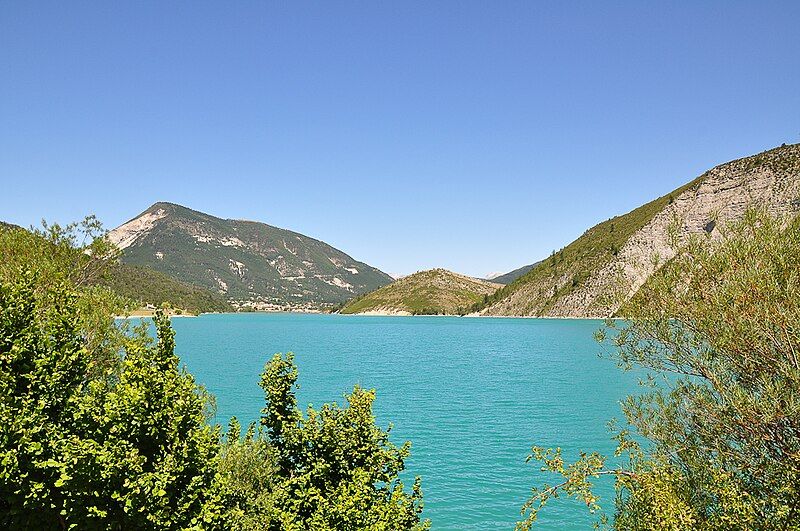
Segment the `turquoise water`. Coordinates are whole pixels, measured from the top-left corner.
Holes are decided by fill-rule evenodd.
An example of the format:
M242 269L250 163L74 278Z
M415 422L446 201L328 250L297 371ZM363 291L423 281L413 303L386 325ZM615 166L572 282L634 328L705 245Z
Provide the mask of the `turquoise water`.
M355 383L378 390L375 409L381 427L392 421L394 443L412 440L412 457L407 463L409 474L422 476L426 517L431 519L433 529L512 529L531 487L548 480L524 460L533 444L563 447L569 457L581 449L611 453L614 449L605 425L610 418L620 416L618 400L636 389L636 376L620 372L612 361L599 357L600 347L591 336L602 324L601 320L489 319L438 317L386 317L290 314L230 314L174 319L178 354L189 369L217 398L217 422L224 425L233 414L245 423L258 417L264 399L257 382L264 363L276 352L294 351L300 372L300 404L340 401ZM581 503L564 499L553 501L543 512L538 529L588 529L595 519ZM600 485L601 503L613 513L613 486L607 482Z

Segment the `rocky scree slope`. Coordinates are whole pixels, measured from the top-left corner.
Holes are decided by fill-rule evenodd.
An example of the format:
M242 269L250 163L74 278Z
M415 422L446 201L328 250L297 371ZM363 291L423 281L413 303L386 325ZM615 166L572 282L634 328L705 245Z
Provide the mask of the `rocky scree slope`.
M341 309L340 313L348 314L365 313L407 315L442 314L451 315L463 314L467 309L497 290L502 285L454 273L444 269L432 269L403 277L390 284L350 302Z
M533 269L472 308L474 312L484 315L511 315L567 317L603 317L615 315L622 304L631 298L647 279L660 267L674 256L674 246L693 234L706 234L712 238L719 237L719 227L740 216L750 207L760 207L777 216L789 215L800 211L800 144L783 146L717 166L680 188L624 215L610 219L587 230L581 237L536 265Z
M252 221L222 219L175 204L162 202L153 205L139 215L109 233L109 239L122 250L122 261L128 264L146 266L183 282L217 291L238 308L271 309L302 308L339 304L359 294L371 291L392 281L391 277L379 270L356 260L323 242L295 232Z

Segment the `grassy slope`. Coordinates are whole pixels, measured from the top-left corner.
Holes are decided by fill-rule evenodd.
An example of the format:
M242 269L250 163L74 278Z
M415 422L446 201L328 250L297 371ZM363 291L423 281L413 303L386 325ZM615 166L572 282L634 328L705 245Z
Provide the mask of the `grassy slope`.
M612 259L624 243L638 230L647 224L652 218L681 193L700 184L705 177L705 173L691 182L622 216L617 216L588 229L582 236L538 264L527 273L472 307L472 311L480 311L510 296L523 287L532 284L547 284L553 279L562 277L566 274L573 279L554 292L550 291L540 297L526 301L526 308L518 308L516 313L527 315L538 315L545 314L559 298L569 293Z
M341 313L347 314L387 310L415 314L462 314L468 308L496 290L499 285L460 275L441 269L435 269L416 273L400 279L389 285L367 294L348 303L341 309Z
M510 297L523 288L533 294L521 302L509 303L514 314L525 315L545 315L560 298L566 296L588 279L597 271L610 262L621 247L635 232L643 227L678 195L701 184L709 172L706 173L668 194L639 207L624 215L612 218L593 227L567 246L536 265L532 270L472 307L473 312L488 309L491 314L491 305L508 303ZM745 172L761 167L780 173L795 171L800 163L795 155L797 145L783 146L725 164L737 164L737 171ZM555 280L565 278L572 279L554 290Z

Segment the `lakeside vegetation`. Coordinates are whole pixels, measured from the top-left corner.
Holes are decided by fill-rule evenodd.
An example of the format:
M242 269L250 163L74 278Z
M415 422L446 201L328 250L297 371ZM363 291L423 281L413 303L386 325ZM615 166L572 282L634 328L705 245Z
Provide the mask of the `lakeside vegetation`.
M0 490L0 526L10 529L394 529L426 529L419 477L408 489L400 479L411 445L394 446L387 430L377 427L372 409L375 393L356 386L343 404L302 411L296 401L298 371L291 355L274 355L266 364L260 380L266 401L259 422L243 428L234 417L226 429L210 424L215 401L180 365L169 320L159 311L154 318L156 339L143 327L114 326L112 318L133 303L99 281L115 266L116 250L103 237L98 221L89 219L66 227L45 225L38 233L11 228L0 232ZM619 529L800 529L800 311L800 220L774 218L764 212L751 210L739 221L689 239L626 307L629 321L609 321L597 340L613 344L620 368L646 370L643 393L623 401L624 422L613 429L618 448L614 457L588 452L570 464L558 448L533 447L530 458L553 483L534 488L517 528L532 529L549 500L562 495L577 498L598 515L598 526ZM601 475L615 478L617 490L613 515L593 493L593 484Z
M116 293L137 302L139 306L150 305L159 308L164 306L177 309L192 314L236 311L225 298L219 294L193 285L178 281L164 274L142 266L135 266L119 263L110 267L107 273L98 283L109 288Z
M96 218L90 217L81 222L62 227L58 225L27 229L7 224L0 225L0 277L8 279L13 278L20 269L28 267L41 270L42 275L50 275L53 269L64 268L57 274L66 275L70 282L83 288L94 287L100 293L104 287L125 301L122 305L123 314L147 306L157 308L166 307L182 313L196 314L208 312L226 312L234 310L224 297L209 290L181 282L149 268L124 264L118 261L119 253L114 246L101 238L104 233L102 226ZM75 249L84 246L89 254L84 255L76 254ZM90 255L102 260L89 260Z
M397 447L388 439L389 431L376 426L372 407L374 392L355 387L344 406L333 404L300 412L295 399L297 371L291 356L274 356L266 365L260 382L266 398L259 423L248 426L244 434L234 418L225 432L209 424L215 401L180 365L169 320L161 311L155 315L156 339L151 338L146 327L115 326L112 316L129 308L130 300L95 282L113 266L116 251L99 233L99 224L90 217L83 223L66 227L48 226L38 234L20 230L0 232L0 341L0 527L7 529L247 529L427 529L429 523L421 520L422 496L418 479L409 491L398 478L409 452L409 443Z
M626 422L614 432L619 445L614 458L622 460L620 466L611 466L608 456L586 452L574 463L567 463L560 449L534 447L531 457L548 477L556 477L556 483L535 488L523 510L526 517L517 529L530 529L549 500L562 494L582 500L592 512L599 512L599 525L629 530L667 529L671 530L800 529L800 362L800 220L777 220L762 212L749 211L744 219L724 228L720 242L701 235L690 240L672 261L650 280L629 308L630 322L610 322L597 338L615 345L620 367L627 370L637 368L647 372L642 395L627 397L622 406ZM592 490L594 480L606 474L615 477L617 490L613 520L604 512Z

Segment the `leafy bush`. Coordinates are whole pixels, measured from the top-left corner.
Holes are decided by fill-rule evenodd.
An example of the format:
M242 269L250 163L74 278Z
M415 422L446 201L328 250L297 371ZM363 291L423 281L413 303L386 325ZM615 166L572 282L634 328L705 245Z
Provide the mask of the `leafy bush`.
M356 387L347 398L346 407L326 403L319 411L309 408L304 415L297 407L294 389L298 373L291 354L284 357L277 355L266 365L261 381L267 399L258 430L253 424L242 438L238 422L234 419L229 428L222 454L221 471L227 486L239 497L239 515L236 525L244 529L357 529L370 530L427 529L429 524L420 520L422 500L418 477L410 493L405 492L403 484L398 478L410 449L409 442L398 448L389 441L389 431L376 427L371 407L376 393Z
M531 458L542 463L542 469L561 477L559 484L536 489L523 509L526 519L517 527L527 530L535 521L542 506L560 492L583 500L593 511L600 508L591 488L594 479L604 474L616 477L617 492L615 529L800 529L800 361L800 222L787 223L753 210L742 221L722 229L722 240L715 242L706 234L691 240L667 266L648 282L629 308L631 320L623 324L612 322L597 338L614 342L621 367L644 369L650 373L645 394L626 399L622 408L635 437L627 428L618 432L618 455L627 457L624 466L608 469L605 456L584 453L576 463L566 464L559 450L535 448Z
M348 398L348 406L326 405L319 412L309 409L304 418L297 408L293 390L298 375L291 358L275 357L266 367L262 380L267 400L260 430L253 428L243 437L234 418L223 446L218 427L208 426L213 400L179 364L169 320L159 311L154 318L157 339L150 338L146 324L132 331L115 326L112 318L128 301L94 283L112 266L115 253L95 231L98 226L89 217L83 226L55 227L35 233L16 228L0 229L0 379L0 529L221 529L380 529L391 530L424 529L419 480L407 494L398 478L410 449L407 444L397 449L388 439L389 433L376 427L371 407L375 392L356 388Z
M89 370L93 360L80 325L79 295L65 284L51 283L45 297L36 291L36 276L26 272L18 282L0 285L0 494L0 526L11 529L56 529L70 527L84 529L182 529L199 526L204 504L212 496L219 442L215 431L205 423L203 396L191 377L179 369L168 319L157 315L158 342L151 345L141 333L124 342L124 356L118 365L90 379Z

